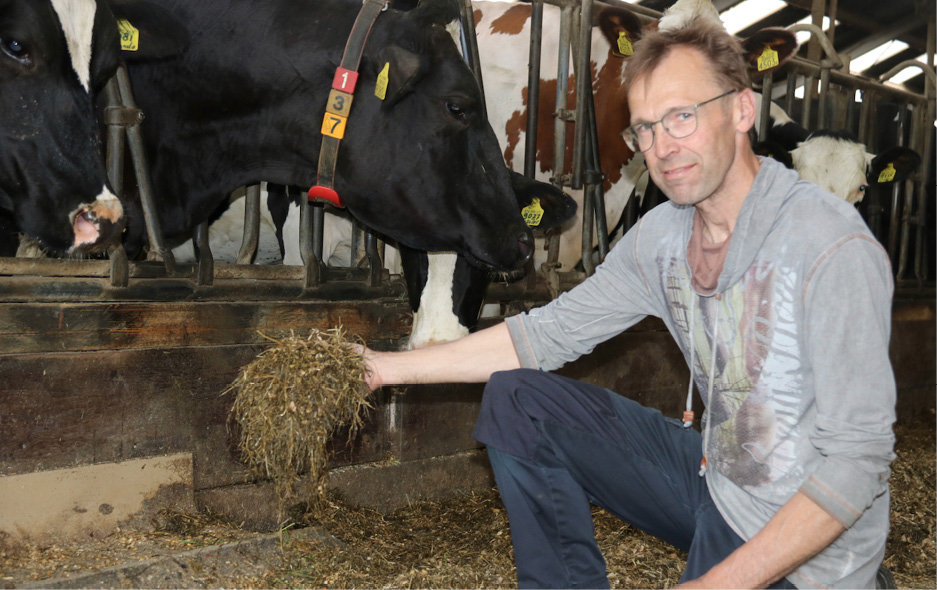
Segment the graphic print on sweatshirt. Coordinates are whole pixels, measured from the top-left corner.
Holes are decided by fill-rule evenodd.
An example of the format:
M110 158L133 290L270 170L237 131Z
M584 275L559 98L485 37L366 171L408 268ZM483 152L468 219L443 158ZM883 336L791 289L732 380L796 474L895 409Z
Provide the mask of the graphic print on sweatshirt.
M805 476L797 460L798 446L808 443L797 425L804 412L801 336L794 321L799 303L799 281L794 270L778 269L771 262L757 261L739 281L720 296L700 296L691 291L689 273L683 260L671 259L659 276L666 277L668 302L684 348L689 351L692 342L695 347L692 373L706 408L702 428L712 428L707 456L709 465L741 487L764 496L783 495L792 485L796 487ZM711 367L714 371L712 400L707 400ZM716 333L715 360L712 355L714 328ZM692 318L694 332L691 339L688 327Z

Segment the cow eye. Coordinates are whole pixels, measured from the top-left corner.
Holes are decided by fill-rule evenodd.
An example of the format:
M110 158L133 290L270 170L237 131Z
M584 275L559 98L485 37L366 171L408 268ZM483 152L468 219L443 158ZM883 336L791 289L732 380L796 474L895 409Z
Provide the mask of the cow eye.
M23 43L16 39L1 38L0 41L0 47L5 54L19 61L23 61L27 59L28 55L27 49Z
M446 106L448 111L456 118L461 120L466 118L467 114L467 110L460 104L456 102L451 101L447 101Z

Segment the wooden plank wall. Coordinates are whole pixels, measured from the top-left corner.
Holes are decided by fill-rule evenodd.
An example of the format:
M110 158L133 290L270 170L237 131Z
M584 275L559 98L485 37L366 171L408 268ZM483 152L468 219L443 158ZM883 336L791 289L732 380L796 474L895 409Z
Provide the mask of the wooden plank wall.
M241 369L266 345L258 331L274 337L342 324L348 334L360 336L377 348L391 349L400 346L409 329L409 313L403 297L372 300L164 301L2 302L0 311L0 476L191 452L194 490L208 492L253 481L240 462L228 416L233 397L221 395ZM479 449L470 437L483 387L478 385L437 385L379 391L366 426L348 447L342 434L333 440L333 469L353 465L389 465L451 456ZM689 376L684 359L659 321L650 319L599 347L593 354L563 368L560 373L604 386L679 417ZM896 301L891 352L899 384L899 412L919 411L935 406L935 313L933 300ZM414 477L411 470L399 484L405 494ZM384 495L377 478L371 497ZM427 485L448 485L458 475Z

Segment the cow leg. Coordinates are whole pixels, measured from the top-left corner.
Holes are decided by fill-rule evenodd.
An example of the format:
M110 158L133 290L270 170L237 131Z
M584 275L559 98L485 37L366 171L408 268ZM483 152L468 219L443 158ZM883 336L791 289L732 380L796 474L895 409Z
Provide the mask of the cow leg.
M419 348L456 339L466 335L477 326L478 317L489 281L488 273L471 265L464 259L452 253L428 253L399 245L400 258L413 316L413 324L407 348Z

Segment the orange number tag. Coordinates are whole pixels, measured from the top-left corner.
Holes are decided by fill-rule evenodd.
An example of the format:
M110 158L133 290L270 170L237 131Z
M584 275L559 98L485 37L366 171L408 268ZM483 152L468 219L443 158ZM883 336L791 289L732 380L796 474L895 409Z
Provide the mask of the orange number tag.
M344 137L345 129L347 122L347 117L330 113L326 113L321 130L321 134L333 137L337 139L341 139Z

